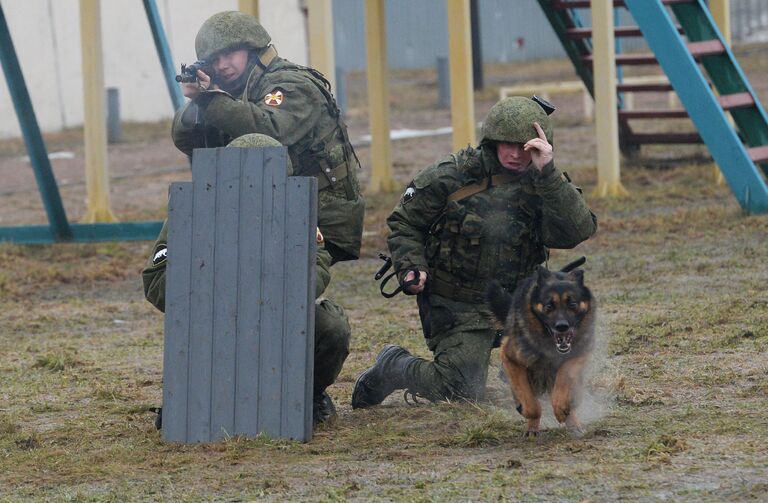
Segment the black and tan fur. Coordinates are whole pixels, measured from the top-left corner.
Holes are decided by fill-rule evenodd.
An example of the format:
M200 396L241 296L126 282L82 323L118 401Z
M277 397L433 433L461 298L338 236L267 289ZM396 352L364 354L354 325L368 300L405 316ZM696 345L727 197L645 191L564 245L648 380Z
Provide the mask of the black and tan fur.
M549 392L556 420L573 430L580 430L581 426L574 412L580 401L583 386L584 372L594 345L594 322L596 305L589 289L585 286L581 269L570 270L575 263L558 272L538 265L533 275L520 282L511 296L496 282L490 284L487 290L487 298L493 315L504 325L504 337L501 347L501 359L509 380L519 411L527 420L526 436L538 435L541 411L538 397Z

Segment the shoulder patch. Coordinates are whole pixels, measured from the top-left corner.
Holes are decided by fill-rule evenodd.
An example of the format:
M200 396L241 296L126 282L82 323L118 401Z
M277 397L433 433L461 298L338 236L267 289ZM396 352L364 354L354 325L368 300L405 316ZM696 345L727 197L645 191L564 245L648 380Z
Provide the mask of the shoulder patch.
M404 205L411 201L415 197L417 190L415 186L414 182L411 182L406 189L401 199L401 204Z
M153 255L152 262L153 266L159 265L167 259L167 246L164 244L160 244L156 249Z
M283 103L285 98L283 92L279 89L275 89L265 95L264 100L265 104L271 106L279 106Z

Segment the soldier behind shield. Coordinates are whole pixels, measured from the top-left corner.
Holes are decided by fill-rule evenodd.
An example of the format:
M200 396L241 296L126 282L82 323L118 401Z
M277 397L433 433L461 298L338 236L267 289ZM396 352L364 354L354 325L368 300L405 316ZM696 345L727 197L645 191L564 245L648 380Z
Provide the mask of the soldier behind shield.
M175 114L171 135L177 148L190 156L194 148L226 146L233 139L249 133L259 133L268 135L287 147L296 176L317 176L319 193L318 224L333 262L359 259L363 224L364 204L357 178L358 160L349 140L346 127L331 91L329 83L321 73L311 68L300 66L279 57L268 33L255 17L238 11L216 13L203 23L195 39L197 58L213 71L211 76L199 69L197 82L182 83L182 93L191 100Z

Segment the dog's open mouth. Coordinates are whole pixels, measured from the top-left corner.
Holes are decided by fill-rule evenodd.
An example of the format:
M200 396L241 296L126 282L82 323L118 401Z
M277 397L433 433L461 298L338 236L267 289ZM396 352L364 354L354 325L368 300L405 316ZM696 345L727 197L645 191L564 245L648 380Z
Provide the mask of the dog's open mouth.
M572 345L572 340L575 332L573 328L572 328L564 332L559 332L554 330L550 330L555 342L555 346L557 350L560 354L566 354L570 352Z

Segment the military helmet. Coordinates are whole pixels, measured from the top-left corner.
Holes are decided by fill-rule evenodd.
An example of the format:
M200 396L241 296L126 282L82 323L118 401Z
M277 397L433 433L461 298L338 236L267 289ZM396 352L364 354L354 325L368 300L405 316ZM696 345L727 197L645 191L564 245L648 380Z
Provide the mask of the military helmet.
M195 47L198 60L209 59L214 53L235 47L245 46L257 49L267 47L272 38L254 16L238 11L226 11L215 14L206 20L198 31L195 40Z
M229 143L226 147L239 147L243 148L256 147L282 147L283 145L277 140L270 136L258 133L251 133L236 138ZM290 176L293 172L292 165L290 157L286 156L288 176Z
M530 98L517 96L503 99L498 102L491 108L482 125L482 138L481 143L487 141L498 141L512 143L524 143L539 136L533 124L537 121L544 131L549 143L553 143L553 127L547 114L541 106Z

